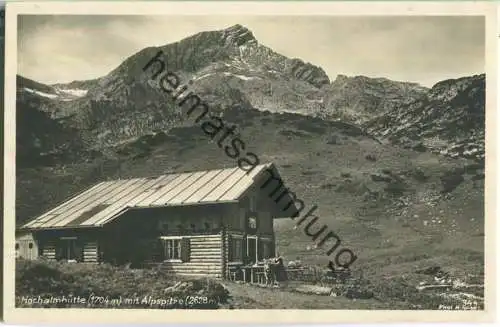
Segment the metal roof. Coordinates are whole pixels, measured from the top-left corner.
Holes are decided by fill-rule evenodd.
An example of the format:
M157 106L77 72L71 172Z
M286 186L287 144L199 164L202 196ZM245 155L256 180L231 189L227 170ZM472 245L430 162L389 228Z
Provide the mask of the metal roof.
M93 186L33 220L21 227L31 229L47 229L93 227L101 226L120 216L125 211L132 208L145 208L230 202L237 201L242 194L251 187L267 168L275 167L270 163L256 166L248 175L244 169L237 167L233 168L171 174L150 178L137 178L102 182Z

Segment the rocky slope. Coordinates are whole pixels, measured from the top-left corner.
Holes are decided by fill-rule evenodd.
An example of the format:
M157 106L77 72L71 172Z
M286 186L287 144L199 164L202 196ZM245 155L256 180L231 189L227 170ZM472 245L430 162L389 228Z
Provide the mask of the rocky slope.
M363 76L348 77L344 75L338 75L336 79L329 85L325 89L325 103L324 110L321 111L321 116L327 119L336 119L358 123L363 123L382 113L388 112L412 102L420 98L425 95L428 89L416 83L400 82L392 81L385 78L370 78Z
M448 80L437 83L421 98L399 106L380 115L367 123L365 127L370 133L389 140L396 143L422 151L429 149L435 152L453 157L465 157L483 161L485 153L485 74Z
M42 165L51 165L59 161L71 161L80 160L90 154L88 144L84 143L83 131L73 126L68 122L71 118L64 110L66 102L71 102L78 96L66 89L52 87L18 76L17 81L16 112L16 137L17 151L16 156L18 167L30 167Z

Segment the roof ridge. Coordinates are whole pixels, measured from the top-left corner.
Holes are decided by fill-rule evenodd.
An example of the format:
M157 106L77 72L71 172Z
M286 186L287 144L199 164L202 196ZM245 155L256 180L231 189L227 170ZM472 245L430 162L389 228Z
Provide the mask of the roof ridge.
M205 172L230 169L238 168L242 169L237 164L236 166L226 167L213 168L207 169L196 169L177 171L168 172L163 174L157 175L152 175L140 177L133 177L114 179L104 180L107 181L128 180L138 179L150 179L163 177L169 175L200 172ZM264 166L269 166L274 164L271 162L267 162L265 163L261 163L255 167ZM251 165L246 165L248 166L243 166L246 167L251 167Z

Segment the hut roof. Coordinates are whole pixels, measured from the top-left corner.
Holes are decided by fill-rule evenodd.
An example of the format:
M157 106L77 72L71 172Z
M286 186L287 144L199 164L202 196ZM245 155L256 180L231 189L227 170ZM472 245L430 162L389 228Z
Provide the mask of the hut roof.
M72 197L51 210L39 216L22 226L21 229L50 229L96 227L102 226L118 217L128 210L133 209L223 203L237 202L257 181L270 176L266 171L272 168L276 177L278 172L272 163L267 163L256 167L248 173L239 167L202 171L175 173L155 177L114 180L101 182Z

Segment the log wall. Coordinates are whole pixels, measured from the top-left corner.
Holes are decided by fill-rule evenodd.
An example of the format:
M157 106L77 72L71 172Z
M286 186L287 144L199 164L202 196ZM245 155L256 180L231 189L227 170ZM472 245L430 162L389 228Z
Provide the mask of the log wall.
M48 242L42 245L42 255L46 258L50 260L55 260L56 256L56 249L55 242Z
M84 262L95 263L98 261L98 246L97 242L93 241L85 241L83 245L83 260Z
M193 276L205 276L215 278L222 278L222 237L221 233L216 235L184 236L185 237L189 237L190 249L189 261L185 262L162 262L160 267L168 272L178 275Z
M84 238L79 241L78 239L80 252L77 256L81 260L86 263L97 263L99 259L98 246L98 242L94 240L90 239L90 240ZM47 259L52 260L56 260L56 247L57 242L53 240L46 240L40 244L41 250L41 254Z

